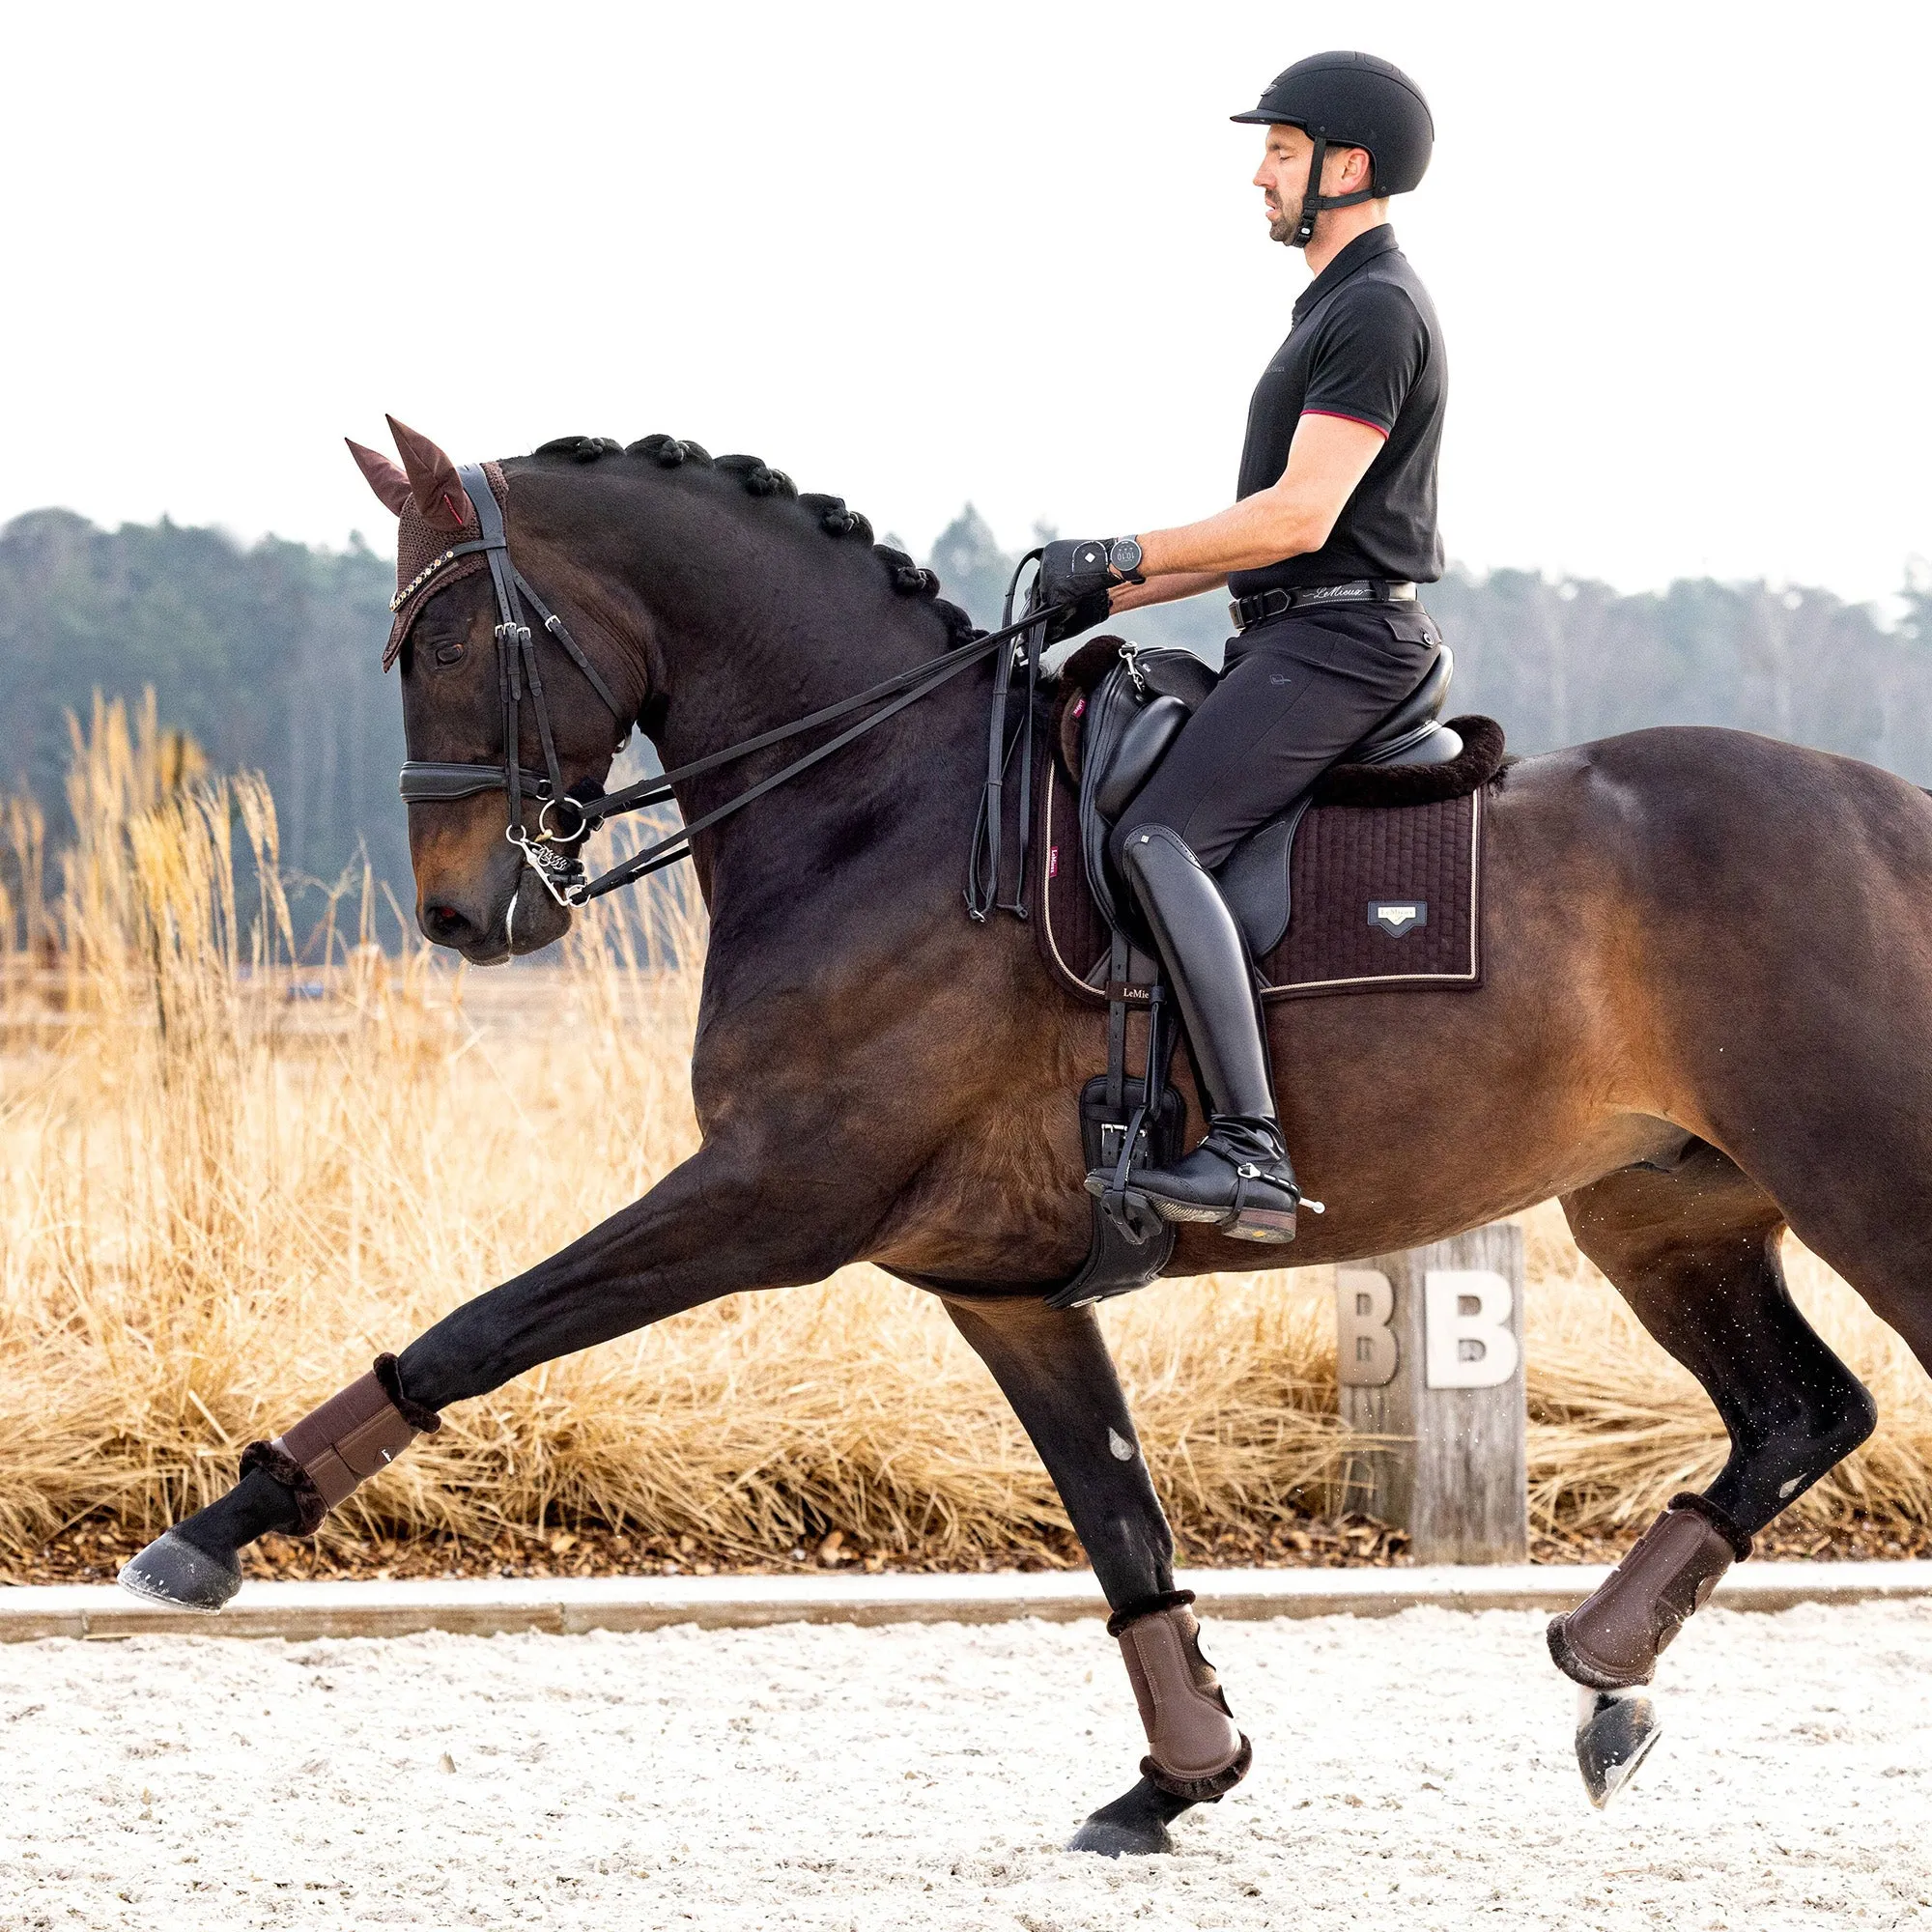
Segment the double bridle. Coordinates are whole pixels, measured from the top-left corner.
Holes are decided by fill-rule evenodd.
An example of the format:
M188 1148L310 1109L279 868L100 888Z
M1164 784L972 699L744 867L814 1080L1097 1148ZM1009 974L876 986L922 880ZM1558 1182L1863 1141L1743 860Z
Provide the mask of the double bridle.
M692 856L691 839L883 724L1025 633L1025 642L1002 658L996 673L986 779L967 894L968 908L979 921L997 905L1023 914L1030 755L1022 758L1021 889L1012 902L999 899L1000 791L1017 739L1008 739L1007 714L1012 670L1025 668L1028 704L1020 735L1031 748L1033 697L1047 621L1063 605L1031 609L1013 623L1009 588L1004 627L893 676L838 702L658 776L610 793L588 781L565 789L538 662L539 634L524 619L525 601L601 697L625 735L632 724L583 650L510 558L502 510L480 466L463 465L457 472L479 518L479 537L443 550L393 601L398 610L463 556L481 554L488 561L499 617L494 630L503 724L501 763L404 762L400 776L400 794L407 803L450 802L499 789L508 793L507 837L559 905L575 908ZM880 707L780 770L592 880L577 853L584 838L612 817L670 801L676 784L875 705ZM526 692L539 735L547 771L533 774L520 764L522 709ZM526 795L540 802L533 837L524 816Z

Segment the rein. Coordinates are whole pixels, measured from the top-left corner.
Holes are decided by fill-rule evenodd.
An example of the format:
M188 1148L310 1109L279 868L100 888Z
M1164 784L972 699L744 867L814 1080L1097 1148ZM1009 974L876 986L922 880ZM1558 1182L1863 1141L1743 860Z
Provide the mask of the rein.
M461 556L481 553L487 556L500 618L496 628L505 749L499 765L409 760L401 768L399 791L407 803L453 801L499 788L509 794L507 836L559 905L577 907L692 856L691 840L923 698L1024 632L1028 643L1004 657L996 674L987 783L976 838L968 903L977 921L998 900L999 793L1010 748L1004 746L1007 700L1015 658L1028 669L1028 725L1046 619L1063 606L1047 607L812 713L620 790L581 797L565 789L537 661L537 638L522 615L525 598L628 734L628 723L607 685L561 621L510 560L502 511L480 467L465 465L457 471L479 516L480 539L450 547L410 589L412 595ZM573 849L611 818L670 800L677 784L873 705L882 707L726 802L592 880ZM534 774L520 765L521 710L526 688L548 770ZM541 802L534 838L525 823L523 804L526 793ZM577 815L575 825L552 824L552 815L567 808ZM983 834L990 828L990 864L982 864ZM1025 829L1022 825L1021 869L1025 867Z

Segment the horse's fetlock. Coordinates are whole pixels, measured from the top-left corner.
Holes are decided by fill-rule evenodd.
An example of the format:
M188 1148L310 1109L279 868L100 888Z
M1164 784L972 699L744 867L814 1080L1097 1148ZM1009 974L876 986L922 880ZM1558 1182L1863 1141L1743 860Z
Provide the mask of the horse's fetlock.
M1189 1592L1171 1593L1179 1600L1108 1626L1120 1644L1151 1749L1140 1769L1163 1793L1191 1802L1213 1802L1245 1777L1251 1761L1251 1746L1236 1725L1214 1666L1203 1656Z
M1704 1496L1686 1493L1676 1496L1600 1586L1575 1610L1550 1622L1548 1634L1550 1653L1559 1669L1588 1690L1614 1690L1649 1683L1659 1656L1733 1563L1750 1554L1751 1538L1719 1507Z

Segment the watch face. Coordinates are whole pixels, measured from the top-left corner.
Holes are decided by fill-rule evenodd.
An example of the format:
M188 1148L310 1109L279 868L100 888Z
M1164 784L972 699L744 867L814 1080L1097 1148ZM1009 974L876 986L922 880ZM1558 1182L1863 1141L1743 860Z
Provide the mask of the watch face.
M1135 538L1127 537L1115 540L1110 549L1109 559L1111 567L1124 576L1138 569L1143 557L1142 548Z

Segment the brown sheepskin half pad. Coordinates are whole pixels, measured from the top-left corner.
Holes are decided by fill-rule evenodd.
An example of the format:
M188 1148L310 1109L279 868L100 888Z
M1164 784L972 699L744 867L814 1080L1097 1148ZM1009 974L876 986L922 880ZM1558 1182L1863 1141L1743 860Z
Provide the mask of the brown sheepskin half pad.
M1235 1724L1215 1669L1201 1652L1198 1622L1186 1603L1138 1617L1116 1632L1151 1748L1141 1767L1142 1774L1168 1795L1193 1802L1213 1802L1244 1778L1252 1759L1251 1746Z

